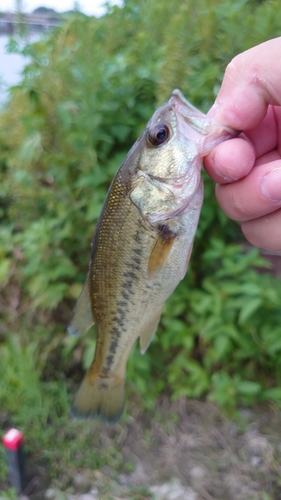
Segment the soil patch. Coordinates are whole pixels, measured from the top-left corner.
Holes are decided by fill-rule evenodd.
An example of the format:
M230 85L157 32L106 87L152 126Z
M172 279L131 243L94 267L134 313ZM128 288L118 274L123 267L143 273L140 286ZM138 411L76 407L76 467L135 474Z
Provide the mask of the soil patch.
M99 424L99 431L103 436L104 443L114 442L121 450L123 464L131 464L131 472L122 471L117 473L111 466L104 466L98 470L76 471L80 475L85 475L88 492L80 493L76 484L83 482L81 477L62 493L56 480L46 489L41 489L40 498L57 498L71 500L87 499L120 500L143 500L147 499L166 500L281 500L281 412L274 405L252 409L241 409L235 419L228 418L213 404L203 402L182 400L171 405L167 397L156 404L154 416L135 410L136 414L123 419L121 424L111 427L104 424ZM28 497L33 500L39 497L34 493Z

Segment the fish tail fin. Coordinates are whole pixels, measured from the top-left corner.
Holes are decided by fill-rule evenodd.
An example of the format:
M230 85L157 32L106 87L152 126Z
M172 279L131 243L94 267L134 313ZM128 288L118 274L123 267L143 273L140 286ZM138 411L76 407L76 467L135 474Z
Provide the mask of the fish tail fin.
M99 374L92 374L90 370L83 380L81 386L80 386L73 402L71 412L74 417L82 419L93 418L99 418L105 422L113 424L117 422L121 416L124 408L125 398L125 377L116 375L108 376L99 376Z

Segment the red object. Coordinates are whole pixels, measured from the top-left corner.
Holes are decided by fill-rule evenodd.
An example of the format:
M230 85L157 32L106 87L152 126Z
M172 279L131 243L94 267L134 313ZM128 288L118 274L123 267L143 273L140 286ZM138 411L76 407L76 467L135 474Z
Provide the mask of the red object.
M17 451L22 446L24 439L23 434L19 431L16 429L12 428L3 436L2 441L5 448L13 451Z

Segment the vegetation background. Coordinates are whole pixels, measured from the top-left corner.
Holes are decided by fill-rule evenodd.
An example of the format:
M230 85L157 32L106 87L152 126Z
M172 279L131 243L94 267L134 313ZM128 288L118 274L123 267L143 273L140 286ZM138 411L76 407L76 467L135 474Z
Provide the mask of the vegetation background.
M48 464L50 475L57 476L64 466L69 474L63 476L66 483L75 467L99 467L117 459L113 451L103 454L95 452L88 443L91 424L72 423L68 416L70 400L93 356L95 345L94 329L78 340L67 336L66 327L87 272L92 235L106 193L115 172L155 109L166 101L174 88L179 88L192 103L206 112L215 99L226 65L236 54L266 40L281 34L281 3L277 0L173 0L126 0L123 8L113 7L101 19L89 18L79 13L66 16L62 26L43 36L36 43L24 44L20 36L10 39L10 49L29 57L19 86L11 88L9 101L0 114L0 357L0 420L18 425L28 436L27 452ZM172 401L183 397L208 399L233 413L238 406L269 400L281 407L281 282L266 270L269 266L256 249L246 246L238 225L227 219L217 206L213 183L205 176L205 199L189 271L165 307L157 335L145 356L141 356L137 345L128 363L128 409L122 423L138 414L136 407L145 408L152 420L155 399L165 393ZM6 471L4 452L0 448L0 479L5 485ZM62 445L68 438L74 442L66 449Z

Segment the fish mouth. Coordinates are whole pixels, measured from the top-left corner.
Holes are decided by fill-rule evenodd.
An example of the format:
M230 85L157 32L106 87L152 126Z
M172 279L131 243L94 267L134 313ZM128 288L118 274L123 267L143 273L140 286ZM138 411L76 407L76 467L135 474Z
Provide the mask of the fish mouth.
M229 127L221 124L214 119L205 114L198 109L189 102L184 96L179 89L175 89L172 93L170 98L169 103L174 110L179 113L188 125L198 132L203 135L209 135L211 127L214 128L214 123L217 123L217 131L223 132L223 135L229 135L229 138L232 138L242 133ZM216 132L212 129L212 133Z
M193 129L203 135L207 135L209 133L210 125L210 119L203 113L191 104L183 95L179 89L175 89L172 93L169 103L176 113L179 113L189 127Z
M174 90L171 95L169 102L172 106L177 102L179 106L181 104L185 106L185 108L188 108L188 110L192 111L197 115L203 115L203 113L194 106L187 100L179 89L174 89Z

